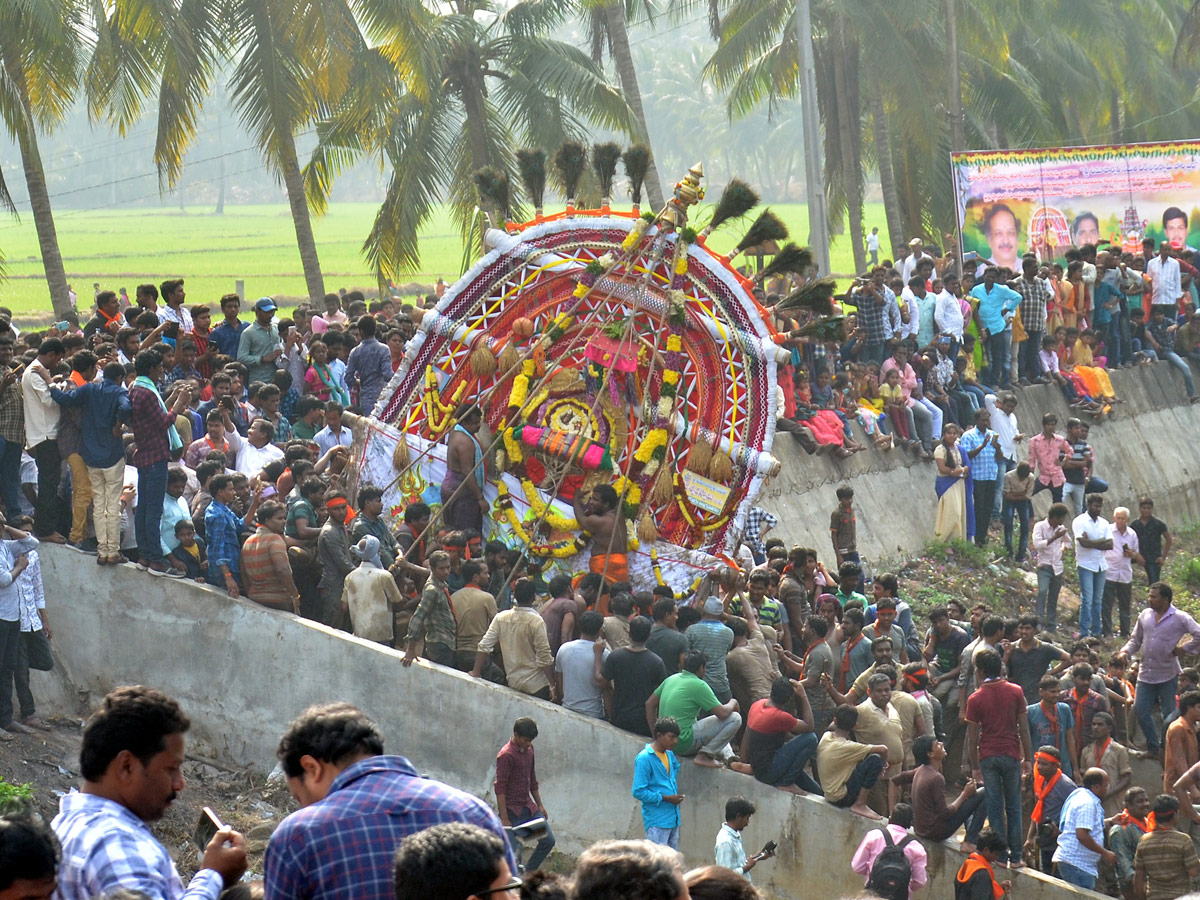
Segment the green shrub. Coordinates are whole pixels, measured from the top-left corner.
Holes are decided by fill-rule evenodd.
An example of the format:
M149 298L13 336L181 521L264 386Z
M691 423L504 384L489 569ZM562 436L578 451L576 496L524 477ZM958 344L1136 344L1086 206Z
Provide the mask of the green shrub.
M8 815L27 812L33 803L33 789L31 784L10 784L0 777L0 815Z

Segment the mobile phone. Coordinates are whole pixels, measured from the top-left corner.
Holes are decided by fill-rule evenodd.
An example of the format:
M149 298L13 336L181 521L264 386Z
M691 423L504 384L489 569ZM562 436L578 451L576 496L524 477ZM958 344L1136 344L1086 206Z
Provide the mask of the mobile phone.
M70 329L70 324L67 320L63 320L55 323L55 327L60 331L66 331Z
M205 850L216 834L226 827L210 807L203 807L193 835L194 841L201 850Z

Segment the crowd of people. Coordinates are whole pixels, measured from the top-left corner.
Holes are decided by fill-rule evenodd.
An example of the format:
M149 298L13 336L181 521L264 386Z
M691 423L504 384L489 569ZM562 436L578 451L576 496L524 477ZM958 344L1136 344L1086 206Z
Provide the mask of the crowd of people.
M1117 369L1164 360L1179 374L1191 403L1199 401L1190 362L1200 362L1200 276L1192 249L1146 241L1140 255L1093 243L1065 249L1066 266L1041 262L1034 254L1022 257L1017 270L986 264L962 266L954 254L914 239L892 260L884 259L854 280L839 309L846 316L838 333L813 332L805 316L777 315L773 325L789 337L790 361L779 367L778 425L811 453L832 453L844 458L873 444L882 450L905 446L930 461L946 427L954 424L959 432L975 427L980 410L995 411L987 396L999 396L1014 385L1055 384L1080 417L1102 420L1118 402L1109 373ZM769 310L779 301L781 293L764 293L761 300Z
M731 770L892 825L874 832L853 863L876 892L920 887L919 840L944 840L966 829L955 897L976 898L999 886L994 867L1035 865L1079 886L1101 882L1128 897L1164 898L1200 865L1169 832L1200 835L1200 676L1176 658L1200 650L1200 629L1159 578L1173 538L1147 498L1107 520L1085 415L1101 415L1113 400L1104 369L1160 357L1186 369L1192 330L1200 332L1180 265L1168 249L1145 267L1082 247L1063 281L1027 263L1018 280L990 268L957 280L917 244L894 268L885 263L856 283L844 342L793 341L793 366L781 367L780 425L812 449L856 450L850 419L937 460L938 537L986 539L993 517L1003 519L1008 553L1038 569L1034 613L1015 619L953 602L918 617L891 572L865 582L856 542L853 490L843 486L830 519L833 569L815 551L764 537L775 517L753 510L737 567L710 578L688 599L664 585L637 585L606 565L581 576L544 575L542 562L483 534L485 507L474 488L479 410L461 414L447 457L457 487L439 516L415 501L392 526L378 486L343 483L352 436L342 413L371 410L400 362L423 309L331 293L321 311L298 306L288 320L264 297L244 323L237 295L223 296L216 328L209 306L186 304L182 280L140 286L130 308L114 292L97 292L94 316L41 335L21 334L0 309L0 497L6 517L0 548L0 741L40 729L27 676L50 633L37 558L38 542L66 543L106 565L131 564L161 577L184 578L405 651L405 667L420 656L645 737L630 776L650 844L679 846L679 762ZM363 714L339 707L307 712L280 745L281 761L301 810L273 838L267 869L267 897L350 896L331 884L311 884L346 828L327 796L353 808L404 783L437 810L411 842L366 815L354 839L378 857L372 896L402 898L452 858L467 897L504 893L521 870L508 835L532 833L531 872L555 846L532 766L536 723L522 718L497 758L497 814L420 783L407 760L388 756ZM103 862L107 888L85 880L59 893L71 900L126 886L130 847L140 842L138 878L167 879L169 862L136 821L114 830L103 818L154 820L178 785L187 718L155 691L110 696L88 729L103 748L83 762L85 793L105 802L66 798L55 829L63 844L129 840ZM589 850L570 885L534 879L520 889L586 897L599 868L661 866L657 897L687 896L676 856L638 843ZM1053 413L1029 440L1017 430L1012 384L1056 380L1079 413L1060 437ZM205 882L150 895L212 900L242 874L240 839L226 833L206 851ZM716 839L714 861L745 883L774 847L748 857L739 840L754 805L732 798ZM623 527L615 492L598 488L575 509L600 547ZM1057 644L1065 558L1074 560L1082 602L1077 640ZM1130 789L1130 752L1163 762L1163 797ZM693 896L733 896L714 867L686 880ZM1171 320L1123 343L1134 309L1151 309L1158 324ZM151 719L161 731L148 743L110 752ZM1031 496L1046 489L1054 500L1046 518L1033 524ZM1135 565L1147 578L1148 608L1134 610ZM972 321L987 360L976 381ZM133 783L168 791L156 801L135 797ZM962 789L951 803L943 762ZM1128 641L1114 654L1101 641L1118 634Z

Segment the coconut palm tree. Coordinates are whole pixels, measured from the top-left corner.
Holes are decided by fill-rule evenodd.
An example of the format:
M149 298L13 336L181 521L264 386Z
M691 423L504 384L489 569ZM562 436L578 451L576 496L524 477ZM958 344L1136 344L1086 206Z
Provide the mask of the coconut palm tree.
M418 233L439 201L447 197L465 237L470 235L477 216L472 172L487 166L513 176L513 198L517 198L513 152L521 144L549 148L585 132L584 121L628 134L636 132L635 118L624 98L582 49L544 36L573 10L569 3L524 0L502 10L488 0L454 0L453 4L406 10L402 17L381 14L373 24L384 39L358 56L352 86L318 129L319 141L305 172L310 198L324 194L340 169L363 154L371 153L392 169L386 195L363 249L381 280L412 270L419 264Z
M99 102L109 107L113 123L124 129L139 116L147 94L157 95L158 131L154 156L163 187L173 187L181 175L184 157L196 134L197 116L222 63L231 66L226 89L245 129L255 138L265 163L286 189L310 301L322 301L324 288L296 142L349 87L351 63L366 45L351 0L185 0L180 4L147 4L138 0L113 0L105 26L109 38L95 68L96 83L111 85L107 91L96 90Z
M858 72L866 73L869 85L878 86L892 98L907 97L907 105L918 105L926 87L924 54L914 38L922 35L925 0L902 0L894 3L866 0L844 3L829 0L812 4L814 54L816 59L818 108L825 131L825 173L833 226L847 219L857 270L862 271L866 262L862 220L863 163L865 158L863 93ZM705 67L704 76L727 93L727 107L731 117L739 117L763 105L774 111L780 102L798 98L799 51L795 0L732 0L721 20L721 40ZM888 208L889 231L900 227L898 217Z
M649 147L651 143L644 110L638 72L631 52L628 31L628 22L637 8L641 8L650 20L655 16L651 2L632 0L581 0L582 7L589 20L591 34L592 58L598 64L602 63L605 47L611 57L624 95L634 115L637 130L634 136L640 142ZM652 206L657 209L665 204L655 157L652 152L645 183L646 190Z
M72 102L79 81L84 50L82 9L72 0L7 0L0 4L0 118L20 149L23 170L54 312L57 317L72 309L63 261L59 247L45 174L38 144L38 134L55 128ZM0 203L13 210L8 193L0 183Z

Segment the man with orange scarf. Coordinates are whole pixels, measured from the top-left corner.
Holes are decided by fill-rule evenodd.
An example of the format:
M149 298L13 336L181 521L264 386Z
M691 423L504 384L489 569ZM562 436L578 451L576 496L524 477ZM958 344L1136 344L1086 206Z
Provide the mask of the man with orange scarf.
M1040 871L1050 874L1053 869L1052 856L1057 846L1059 814L1066 799L1076 789L1076 784L1062 772L1060 752L1055 746L1043 745L1036 751L1033 779L1035 805L1033 809L1024 847L1025 854L1032 855L1037 848Z
M1133 891L1135 852L1142 837L1155 829L1155 817L1151 809L1150 797L1145 789L1135 785L1126 792L1124 809L1112 822L1108 831L1108 844L1117 856L1116 871L1118 886L1125 900L1135 900Z
M956 874L954 900L1001 900L1012 886L1011 880L996 882L994 868L997 862L1002 862L1007 853L1007 844L1002 836L990 829L985 829L980 836L977 850L969 855Z

